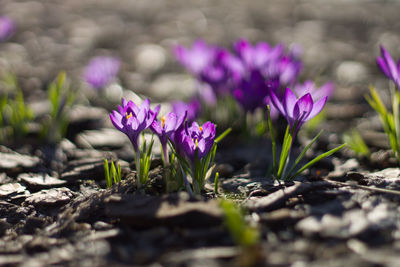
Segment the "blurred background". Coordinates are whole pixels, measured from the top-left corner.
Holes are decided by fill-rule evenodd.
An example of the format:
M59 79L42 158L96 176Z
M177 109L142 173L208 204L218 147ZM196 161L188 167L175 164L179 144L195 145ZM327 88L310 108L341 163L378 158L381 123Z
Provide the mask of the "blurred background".
M375 58L379 53L379 45L383 44L396 59L400 56L399 14L400 1L365 1L361 0L313 1L219 0L151 0L48 0L38 1L0 0L0 14L10 17L16 24L15 34L0 44L0 72L12 71L19 77L22 88L27 93L45 89L48 83L54 79L59 71L65 70L70 77L84 87L82 80L83 70L93 56L108 55L119 57L122 63L119 79L122 87L148 96L158 101L186 98L194 89L192 78L175 60L171 50L175 44L189 46L197 39L203 39L210 43L230 48L233 42L240 38L246 38L252 42L265 41L275 45L281 42L289 47L297 44L302 47L304 67L301 73L302 79L314 79L318 82L334 81L336 89L327 114L334 114L335 118L352 118L363 115L369 108L363 99L369 84L375 84L378 88L387 87L387 80L376 67ZM336 101L341 106L335 106Z

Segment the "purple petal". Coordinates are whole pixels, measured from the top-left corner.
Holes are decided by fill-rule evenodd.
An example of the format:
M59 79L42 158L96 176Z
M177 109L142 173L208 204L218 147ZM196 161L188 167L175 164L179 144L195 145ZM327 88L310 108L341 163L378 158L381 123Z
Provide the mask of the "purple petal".
M305 120L309 115L313 108L313 101L311 95L308 93L300 98L296 103L294 109L293 116L294 120L299 120L299 122Z
M294 108L297 102L297 98L293 92L288 88L287 87L284 95L283 102L282 104L285 111L284 114L286 114L286 116L293 118L293 114Z
M185 111L183 115L177 115L178 118L175 126L175 130L177 130L184 122L187 116L187 113L189 112Z
M171 112L169 113L168 113L165 119L165 125L164 127L166 132L168 132L172 131L176 129L177 117L177 115L175 113Z
M123 124L121 123L122 117L122 115L115 111L114 111L110 114L110 118L112 123L118 130L122 130L123 128Z
M307 120L308 120L314 117L321 112L323 108L326 103L328 97L325 97L321 99L314 103L312 111L310 113L306 119Z
M271 91L270 94L271 94L270 97L271 100L276 109L278 109L280 113L284 116L286 116L287 115L283 106L280 99L278 97L275 93L276 92Z
M398 80L399 76L397 71L397 67L396 64L391 56L382 45L381 48L381 52L384 60L386 64L386 68L387 68L390 74L392 79L397 80Z
M387 67L386 63L382 57L377 57L376 60L376 62L378 66L381 70L387 77L391 78L391 76Z
M207 123L204 123L202 127L203 131L203 137L206 138L210 137L213 138L215 137L215 124L214 124L209 121L205 122Z
M199 158L201 158L208 152L204 151L206 150L206 140L204 139L199 139L197 143L197 147L199 151Z
M159 122L156 120L154 120L150 127L153 132L159 136L163 135L162 134L162 128L160 122Z

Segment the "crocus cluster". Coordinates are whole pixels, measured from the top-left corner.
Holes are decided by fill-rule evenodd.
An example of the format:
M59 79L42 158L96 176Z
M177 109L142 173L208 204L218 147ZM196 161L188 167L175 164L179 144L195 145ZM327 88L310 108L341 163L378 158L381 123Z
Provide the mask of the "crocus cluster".
M11 37L11 36L15 31L15 24L12 19L6 16L1 16L0 19L0 42L6 40Z
M134 102L122 99L122 105L120 106L110 114L111 121L116 128L127 135L131 142L135 151L138 186L147 181L147 177L140 179L140 171L145 169L141 164L146 161L142 156L149 153L140 150L139 143L139 137L142 132L147 129L151 129L158 137L162 146L164 162L168 163L167 143L170 142L174 149L178 154L178 158L182 160L181 164L192 169L190 174L193 179L204 179L204 177L198 177L199 172L198 168L207 170L211 161L205 162L199 166L198 163L202 162L203 158L208 156L214 144L215 134L215 126L212 122L207 122L200 126L194 121L189 127L189 121L185 121L188 113L186 109L182 109L178 112L170 112L158 120L157 117L161 106L158 106L152 110L150 108L150 102L147 98L139 107ZM201 192L195 189L196 193Z
M297 83L298 76L302 68L302 64L299 58L299 51L298 47L294 47L291 51L285 53L285 47L281 44L272 46L265 42L260 42L254 45L245 39L241 39L234 43L232 51L217 46L209 45L201 40L196 41L190 49L179 45L175 49L175 54L178 61L191 73L195 76L198 82L199 94L202 101L209 105L213 105L213 99L229 94L234 98L244 111L252 113L257 109L264 109L267 104L274 108L271 98L273 93L282 101L285 88L290 87L300 91L294 94L301 96L307 93L316 94L315 100L331 94L333 87L331 83L323 85L320 90L316 90L316 86L310 81L306 81L303 85ZM212 89L213 96L210 96L209 88Z
M96 89L101 89L105 87L111 83L116 77L119 71L120 67L120 60L114 57L103 56L99 56L90 60L89 64L86 67L84 71L84 80L91 86Z

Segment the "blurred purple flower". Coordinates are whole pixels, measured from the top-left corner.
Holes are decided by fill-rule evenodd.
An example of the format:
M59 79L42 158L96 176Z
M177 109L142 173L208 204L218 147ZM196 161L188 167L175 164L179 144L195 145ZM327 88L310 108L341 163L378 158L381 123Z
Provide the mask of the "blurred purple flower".
M186 117L188 122L192 122L197 119L200 113L201 109L201 105L200 101L196 98L191 99L188 103L181 101L176 101L172 103L172 109L175 114L179 117L183 116L186 112Z
M204 100L208 105L215 105L215 96L219 96L228 93L230 88L229 85L230 75L229 71L223 63L224 59L228 54L226 50L216 46L209 45L202 40L197 40L190 49L179 45L174 48L175 57L189 72L195 76L200 85L198 87L200 96L204 95L201 90L205 88L211 88L214 95L214 97L210 97L210 92L206 93ZM205 83L210 87L203 87Z
M280 44L273 48L271 48L269 44L264 42L260 42L253 46L252 46L250 42L244 39L241 39L234 44L234 50L237 55L241 61L245 69L249 69L251 70L264 68L268 64L274 62L279 59L282 55L284 50L283 45Z
M120 67L120 60L114 57L99 56L92 59L86 67L84 73L84 80L94 88L99 89L103 88L115 79L119 71Z
M271 92L279 93L280 88L293 83L296 79L301 67L301 62L290 55L286 55L282 43L272 48L268 43L260 42L253 46L249 41L242 39L234 43L234 55L225 57L224 62L232 74L235 85L233 90L233 95L246 112L253 112L258 108L263 108L266 104L270 102L269 97Z
M15 25L12 19L6 16L1 16L0 19L0 42L5 40L9 38L15 31Z
M128 102L124 99L122 99L122 105L118 107L118 111L113 111L110 115L111 121L116 128L127 135L131 142L134 148L135 152L139 151L138 140L139 134L144 130L150 127L154 120L157 115L159 107L155 109L157 112L151 112L150 107L150 102L148 99L144 100L140 107L131 101Z
M279 98L274 92L271 92L271 100L275 106L286 119L288 122L291 130L294 130L295 134L305 122L314 117L322 110L327 100L327 96L324 97L314 102L310 92L297 99L296 95L288 88L287 88L283 97L282 102ZM295 129L292 128L295 127Z
M400 90L400 60L396 63L391 56L383 46L380 47L381 51L381 57L377 57L376 60L378 66L385 75L394 82L398 89Z
M314 82L310 80L306 80L303 84L296 84L294 88L294 92L297 97L300 97L308 93L310 93L313 99L313 100L317 100L321 99L326 96L328 100L332 96L334 89L334 85L332 82L328 82L322 85L321 87L317 88Z
M237 85L233 92L233 95L243 108L245 110L249 112L254 112L257 108L265 106L266 99L269 94L270 89L267 83L270 81L265 81L263 77L260 72L254 71L250 75L249 79L242 79Z
M185 157L186 156L193 165L196 159L200 160L209 153L214 143L215 135L215 125L209 121L200 126L194 121L189 128L187 123L176 132L174 140L177 148L178 153Z

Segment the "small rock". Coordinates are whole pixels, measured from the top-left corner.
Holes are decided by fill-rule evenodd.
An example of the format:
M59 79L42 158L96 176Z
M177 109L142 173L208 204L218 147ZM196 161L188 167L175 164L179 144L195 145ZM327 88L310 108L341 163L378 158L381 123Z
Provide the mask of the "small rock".
M19 172L22 170L27 169L31 169L37 167L41 160L37 157L32 156L24 155L14 152L0 152L0 172L3 171L7 173L14 174Z
M334 171L330 172L327 176L331 179L338 180L346 180L346 175L349 171L353 171L357 169L359 166L359 162L355 159L353 158L348 160L344 163L342 165L338 159L333 159L333 163L335 167Z
M135 51L135 65L139 72L149 73L157 71L165 65L166 61L166 52L164 48L158 45L152 44L145 44L138 47Z
M362 233L368 229L369 225L368 221L366 219L364 211L355 209L345 212L343 216L334 216L330 214L323 215L321 218L313 216L304 219L300 221L296 224L296 229L302 231L305 235L309 235L318 234L319 236L326 237L341 238L345 239L350 238Z
M163 74L156 79L151 85L149 89L148 93L158 99L168 100L188 98L194 94L195 90L195 84L194 80L190 76L182 74Z
M130 145L129 139L120 131L115 129L107 128L97 130L88 130L81 133L76 137L76 143L79 147L84 148L120 148L126 145Z
M23 173L18 176L18 181L26 183L28 187L32 190L49 189L49 188L58 187L66 185L67 182L65 180L61 180L44 173L43 174L33 173Z
M337 76L340 81L344 83L351 83L362 82L368 76L368 72L367 69L362 63L354 61L344 61L337 67L336 74Z
M99 107L86 106L82 105L74 105L71 111L70 112L69 118L70 124L74 124L79 123L90 121L96 121L98 122L102 120L107 117L108 112L104 109Z
M95 230L107 230L112 228L113 226L111 224L101 221L96 221L93 226Z
M183 199L181 194L175 194L173 195L166 195L161 197L140 195L114 195L106 199L106 214L114 218L119 218L122 223L138 227L152 227L160 225L167 225L175 227L207 227L221 223L222 219L222 213L217 200L202 201L188 201L185 196Z
M32 194L24 201L28 204L30 204L36 206L55 206L65 204L69 202L74 195L74 193L69 189L65 187L61 187L61 188L50 189L46 190L42 190L36 193Z
M17 194L24 193L26 189L26 187L21 185L20 183L8 183L10 184L5 184L0 186L0 197L4 197L8 196L12 194Z

